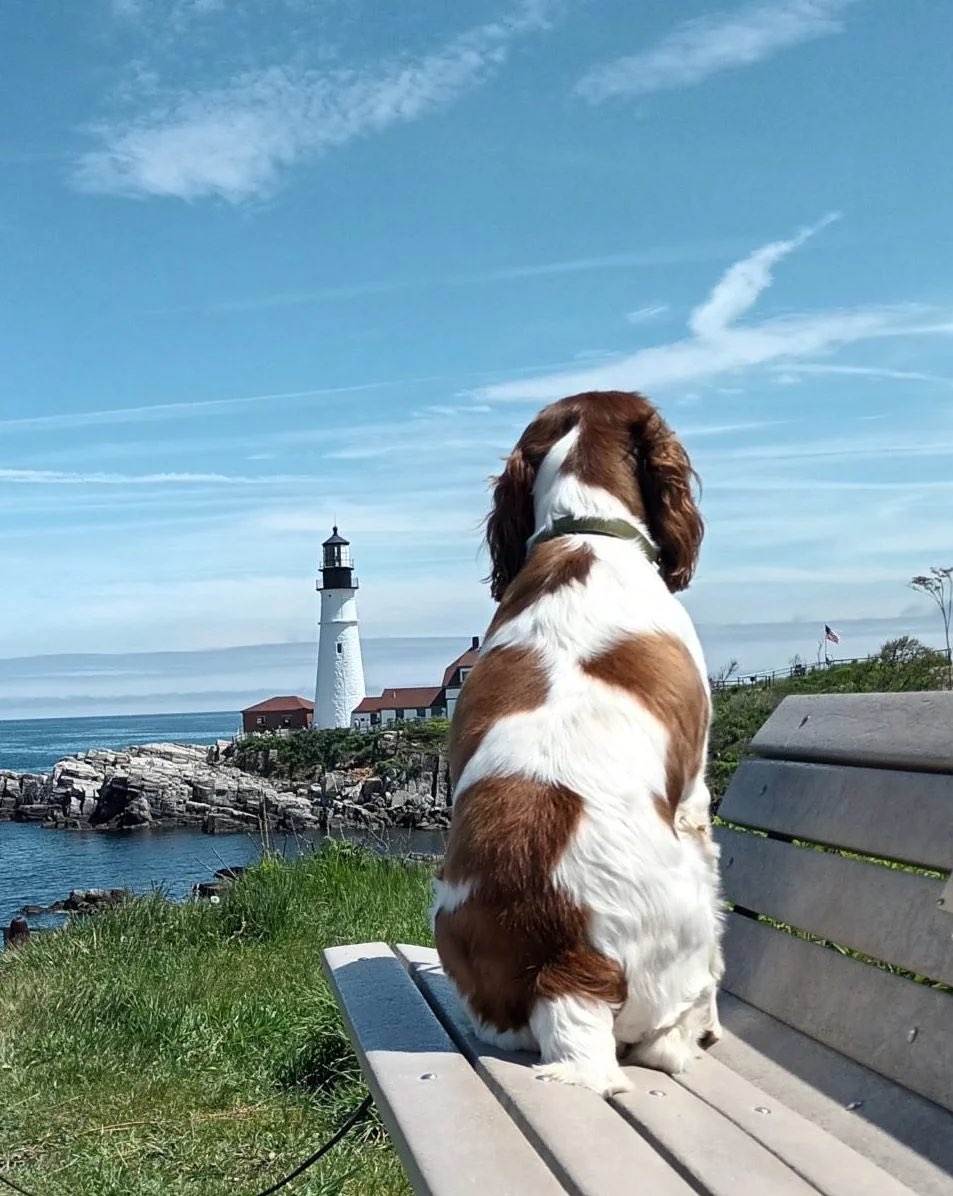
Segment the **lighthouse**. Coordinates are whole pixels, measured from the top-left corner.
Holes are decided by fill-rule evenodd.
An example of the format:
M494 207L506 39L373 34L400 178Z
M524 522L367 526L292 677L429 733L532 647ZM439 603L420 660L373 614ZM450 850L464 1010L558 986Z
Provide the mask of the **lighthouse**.
M358 622L356 595L358 580L354 573L349 542L341 536L336 525L332 534L323 544L321 576L316 585L320 598L319 640L314 715L314 726L318 728L349 727L351 713L366 695Z

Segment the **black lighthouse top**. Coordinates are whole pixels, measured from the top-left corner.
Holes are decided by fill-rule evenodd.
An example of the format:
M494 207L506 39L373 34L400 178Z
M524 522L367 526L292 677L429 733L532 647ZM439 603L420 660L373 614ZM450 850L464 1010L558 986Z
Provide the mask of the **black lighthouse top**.
M338 589L356 589L358 585L357 579L354 575L349 542L339 534L337 526L334 526L332 535L322 544L323 552L321 572L322 576L319 588L327 590Z

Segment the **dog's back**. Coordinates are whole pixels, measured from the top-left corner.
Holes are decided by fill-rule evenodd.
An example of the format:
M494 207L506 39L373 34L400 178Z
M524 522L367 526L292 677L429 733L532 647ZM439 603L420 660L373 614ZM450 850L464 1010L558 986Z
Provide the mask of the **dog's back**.
M678 1071L709 1017L718 931L712 861L693 836L707 818L703 775L710 702L701 651L688 616L669 590L673 578L690 576L691 566L645 507L644 492L655 495L665 479L650 476L652 453L689 469L653 408L636 396L594 396L557 404L530 426L499 484L489 535L500 607L455 711L451 755L455 808L445 865L436 891L435 930L438 949L482 1036L504 1046L538 1047L551 1074L610 1093L625 1084L616 1062L616 1042L640 1043L645 1060ZM532 544L525 562L506 540L514 506L513 476L528 473ZM613 449L631 472L629 454L642 441L641 488L617 495L590 479L601 468L603 483L614 474ZM681 517L693 526L674 535L697 547L702 527L693 507ZM595 461L597 436L608 460ZM526 462L535 437L538 461Z

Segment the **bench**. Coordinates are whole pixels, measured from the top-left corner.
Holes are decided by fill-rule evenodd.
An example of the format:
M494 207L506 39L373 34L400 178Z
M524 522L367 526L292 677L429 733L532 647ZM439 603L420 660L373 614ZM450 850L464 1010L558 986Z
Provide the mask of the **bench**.
M536 1081L531 1055L504 1053L476 1042L432 949L375 943L326 950L325 967L371 1090L415 1192L435 1196L610 1196L634 1191L654 1196L910 1196L949 1196L953 1191L953 834L953 693L788 696L760 731L721 804L718 834L727 902L726 972L719 1004L726 1034L692 1069L674 1079L646 1069L628 1068L635 1091L605 1102L587 1090Z

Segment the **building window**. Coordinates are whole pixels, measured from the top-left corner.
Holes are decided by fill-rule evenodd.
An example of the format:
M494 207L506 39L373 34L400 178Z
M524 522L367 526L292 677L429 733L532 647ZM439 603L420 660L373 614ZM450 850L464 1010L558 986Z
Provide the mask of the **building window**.
M343 654L343 643L339 641L336 645L336 650L338 654Z
M416 708L416 717L419 719L425 719L427 714L426 708Z
M264 726L266 721L265 716L257 716L256 721L256 726Z
M469 674L471 670L470 668L461 668L460 673L460 681L461 685L466 678Z

